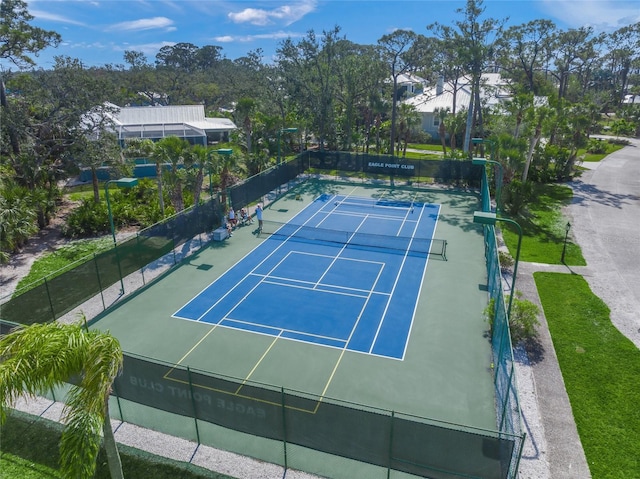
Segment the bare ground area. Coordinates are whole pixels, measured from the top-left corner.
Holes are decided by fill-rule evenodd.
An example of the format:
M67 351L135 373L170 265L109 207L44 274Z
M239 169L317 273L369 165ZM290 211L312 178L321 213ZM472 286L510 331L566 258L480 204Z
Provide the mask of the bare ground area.
M0 298L13 294L19 281L28 274L35 260L40 257L45 253L54 251L70 241L69 239L62 236L62 229L67 217L78 203L64 197L58 207L56 215L51 221L48 226L29 239L26 245L19 251L11 255L9 263L4 265L0 265Z

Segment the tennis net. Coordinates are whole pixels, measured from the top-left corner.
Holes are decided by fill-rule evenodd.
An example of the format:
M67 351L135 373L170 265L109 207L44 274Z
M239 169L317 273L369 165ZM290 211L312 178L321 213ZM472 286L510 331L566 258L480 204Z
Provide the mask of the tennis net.
M438 239L401 236L380 235L369 233L352 232L320 228L265 220L263 224L262 233L278 239L322 243L340 244L349 247L358 247L364 249L380 250L394 252L401 254L429 255L438 257L446 261L446 254L447 240Z

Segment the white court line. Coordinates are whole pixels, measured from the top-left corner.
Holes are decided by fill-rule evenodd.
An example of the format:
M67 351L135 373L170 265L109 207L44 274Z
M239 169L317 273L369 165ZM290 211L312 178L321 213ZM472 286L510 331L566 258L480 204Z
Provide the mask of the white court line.
M400 268L397 274L392 288L391 295L388 300L380 323L373 340L369 353L371 353L376 343L381 329L384 322L386 318L389 306L400 278L405 265L409 250L407 250L404 255ZM411 241L413 241L413 237L419 224L425 209L423 204L420 212L419 219L414 228ZM406 344L409 339L410 335L407 334L405 342L405 352L406 350ZM415 308L414 310L414 315L412 318L411 324L412 326L415 315ZM424 271L426 271L426 263L425 265ZM427 255L427 263L428 261L428 253ZM418 302L416 297L416 304ZM409 333L411 329L411 325L410 327ZM410 241L409 248L411 244ZM403 358L404 360L404 353Z
M270 280L271 277L265 279L260 283L265 284L271 284L281 286L287 288L293 288L339 295L363 298L373 294L384 296L388 296L392 293L378 292L371 289L367 290L363 289L350 288L328 284L323 283L318 285L313 283L312 287L302 284L298 285L294 284L284 284L280 282ZM336 291L332 289L325 289L327 288L344 289L347 291ZM356 294L358 293L364 293L362 294Z
M262 245L260 242L255 248L248 253L248 254L241 258L229 268L219 277L200 290L193 298L186 303L178 310L172 314L172 317L181 318L177 316L176 317L176 313L191 303L199 298L201 294L214 284L225 276L231 271L249 255ZM311 202L301 210L299 214L306 210L307 208L311 208L314 203L315 202ZM276 251L280 247L278 247L259 264L261 264ZM232 289L239 285L243 281L239 281ZM317 212L310 217L313 218ZM336 195L334 195L330 198L335 198ZM203 317L201 316L197 320ZM245 277L249 275L247 274Z
M346 249L348 242L353 236L360 228L364 223L367 220L364 217L354 232L349 234L349 237L347 243L344 244L329 266L325 269L325 272L321 275L316 284L318 284L322 282L322 280L326 275L344 251Z
M414 220L408 220L404 218L397 216L392 216L379 214L374 212L366 213L360 213L349 211L340 211L333 210L329 211L322 211L321 213L327 215L323 221L327 219L326 217L333 216L338 216L369 217L379 219L391 221L416 221Z
M406 352L408 342L408 338L410 337L416 315L418 304L419 296L414 304L414 308L412 316L412 320L407 334L407 340L403 354L403 360ZM431 241L431 246L433 246L433 241L436 236L436 232L438 223L441 206L438 204L436 215L436 222L434 226ZM422 291L426 274L428 264L430 256L430 252L429 252L423 271L421 280L420 281L419 292ZM422 208L424 211L424 204Z
M411 222L416 222L416 228L419 223L419 221L415 220L410 220L408 219L409 215L413 215L414 209L414 201L415 195L414 195L411 200L411 204L410 209L406 211L405 217L397 232L396 236L400 236L402 231L402 229L406 223ZM415 227L414 229L414 234L415 232ZM424 209L424 205L423 208L421 209Z
M272 329L276 331L281 331L277 338L281 337L283 333L292 333L310 337L334 341L344 343L345 339L330 336L310 334L306 332L291 329L275 327L276 326L269 326L262 323L256 323L248 321L235 319L227 316L225 316L224 320L254 327L258 327L266 329ZM238 329L226 325L220 324L217 326L230 329ZM269 336L273 336L273 335L258 331L253 331L252 332ZM285 338L289 340L294 338Z

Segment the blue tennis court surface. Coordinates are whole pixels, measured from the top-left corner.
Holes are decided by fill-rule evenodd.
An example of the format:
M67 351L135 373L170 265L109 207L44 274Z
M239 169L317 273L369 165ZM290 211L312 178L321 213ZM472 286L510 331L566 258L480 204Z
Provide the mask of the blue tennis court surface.
M286 224L276 225L265 222L266 240L172 316L283 338L398 359L404 357L432 244L441 205L376 200L369 198L322 195Z

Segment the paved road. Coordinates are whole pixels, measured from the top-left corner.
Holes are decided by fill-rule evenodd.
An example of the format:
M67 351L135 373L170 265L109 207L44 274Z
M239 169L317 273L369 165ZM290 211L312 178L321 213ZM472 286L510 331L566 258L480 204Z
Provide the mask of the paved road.
M532 273L536 271L550 271L580 274L586 279L592 291L606 303L611 310L611 320L622 333L640 347L640 140L631 140L632 145L608 156L599 163L585 164L589 169L578 179L572 183L574 198L566 213L570 220L572 237L580 246L587 263L586 267L570 267L529 263L521 263L516 288L532 301L540 305ZM530 357L530 369L519 367L519 386L528 438L521 464L520 478L587 479L590 474L574 421L569 401L545 319L542 314L539 336L542 352L541 357ZM528 400L535 396L535 401Z
M619 330L640 348L640 140L631 140L633 144L606 157L595 169L587 171L573 186L574 199L568 210L572 221L573 234L587 262L587 270L584 275L594 293L606 302L611 310L612 320Z

